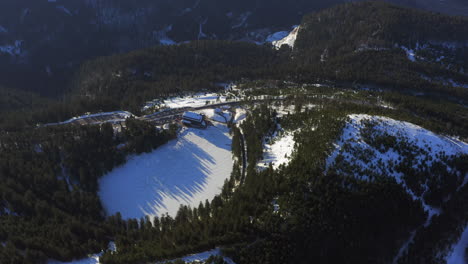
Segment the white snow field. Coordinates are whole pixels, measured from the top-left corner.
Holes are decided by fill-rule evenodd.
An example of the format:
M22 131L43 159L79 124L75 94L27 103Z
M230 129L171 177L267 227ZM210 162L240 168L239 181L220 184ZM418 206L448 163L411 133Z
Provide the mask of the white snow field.
M449 253L446 259L446 263L449 264L465 264L467 263L465 250L468 246L468 225L464 230L459 241L453 246L451 253Z
M295 144L294 137L294 132L287 132L280 130L284 133L280 135L276 134L271 138L269 143L264 143L264 159L257 164L257 168L261 170L269 167L269 164L272 164L273 169L277 169L284 164L286 165L290 162L292 153L293 153Z
M62 262L53 260L49 260L48 263L49 264L100 264L99 259L103 254L105 252L101 251L100 253L90 255L88 258L81 259L79 260L75 260L68 262ZM108 248L110 251L114 252L116 251L116 247L114 242L110 242Z
M219 194L225 180L229 178L232 170L233 163L231 151L231 143L232 139L226 126L218 123L204 130L185 128L179 133L178 138L157 149L150 153L132 157L126 164L115 169L100 180L100 189L99 194L107 213L111 215L120 212L124 219L133 218L140 218L146 215L153 216L160 216L166 213L174 217L181 204L196 207L207 199L211 200L215 195Z
M300 29L300 26L297 26L285 37L283 39L275 41L272 42L272 44L276 49L280 49L282 45L286 44L292 48L294 48L295 42L297 38L298 33Z
M217 248L212 250L195 254L180 258L182 260L186 262L190 263L194 262L199 263L205 262L209 257L214 256L222 256L221 252L219 248ZM228 264L235 264L233 260L232 259L227 257L223 257L224 261ZM161 261L163 262L159 262L156 264L161 264L167 262L165 261ZM169 261L175 261L176 259L172 260Z
M144 111L149 109L155 106L171 108L173 109L189 107L199 107L207 105L207 101L209 105L210 104L222 103L227 101L226 95L221 95L214 93L196 93L196 94L178 97L172 97L165 100L158 100L148 101L142 109Z
M51 125L61 125L73 123L77 123L81 120L89 120L88 124L92 124L101 123L102 121L111 122L120 122L124 121L128 118L129 118L134 115L133 114L127 111L116 111L112 112L104 112L92 114L88 114L76 117L74 117L68 120L62 122L56 123L51 123L45 124L46 126Z
M169 98L169 99L164 101L164 105L167 107L172 108L195 107L200 107L206 105L207 101L210 104L221 103L226 101L226 96L219 96L218 94L214 93L202 94L204 93L199 93L192 96L188 96L180 97Z

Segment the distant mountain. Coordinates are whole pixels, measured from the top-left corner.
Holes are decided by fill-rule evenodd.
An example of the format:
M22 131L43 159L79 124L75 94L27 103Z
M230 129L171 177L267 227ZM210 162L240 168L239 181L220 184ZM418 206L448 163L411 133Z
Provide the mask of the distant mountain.
M184 0L141 0L137 1L119 0L6 0L0 2L0 83L12 87L17 87L47 94L60 94L65 88L72 73L80 63L87 59L161 44L166 45L190 40L209 39L243 40L262 44L270 34L280 30L285 30L298 23L303 15L311 11L320 10L345 1L346 0L319 0L315 1L299 0L290 1L282 0L269 1L265 0L248 1ZM405 0L395 0L391 2L413 7L419 7L450 14L464 15L468 14L468 3L460 0L437 1Z
M252 43L206 40L173 46L159 46L97 59L85 62L73 79L73 94L88 100L107 99L133 112L139 111L145 101L186 91L198 91L202 89L215 88L218 83L245 79L256 80L261 79L288 80L299 83L321 83L330 82L352 86L384 87L404 92L434 94L438 96L449 96L468 102L468 76L466 70L468 66L468 17L455 17L400 7L381 2L349 3L306 15L300 25L289 34L281 32L273 35L285 38L270 45L256 45Z
M312 76L317 75L327 79L371 83L429 91L433 85L434 90L443 90L452 87L468 87L468 18L443 15L418 10L403 8L381 2L361 3L349 3L305 16L301 24L294 47L293 56L295 64L299 65L304 76ZM458 97L466 97L466 89L462 89L462 95L458 92Z

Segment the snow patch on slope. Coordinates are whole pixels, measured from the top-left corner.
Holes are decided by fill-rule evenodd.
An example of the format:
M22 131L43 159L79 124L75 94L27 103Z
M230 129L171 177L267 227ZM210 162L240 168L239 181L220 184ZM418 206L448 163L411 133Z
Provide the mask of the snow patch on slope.
M281 40L287 37L290 33L289 31L281 31L274 33L268 36L266 40L266 42L268 42L272 43L272 42Z
M170 108L198 107L204 106L210 104L226 102L226 96L221 96L217 94L213 93L203 94L205 93L199 93L192 96L176 97L170 98L164 101L163 106Z
M57 6L56 8L62 11L68 15L68 16L72 16L72 15L71 11L66 8L67 7L61 6Z
M247 116L247 111L245 109L241 108L237 108L236 111L236 113L234 117L234 123L239 124L240 124L246 120Z
M101 118L105 119L107 123L108 122L122 122L129 118L133 116L133 114L129 112L125 111L116 111L112 112L104 112L92 114L88 114L76 117L71 118L71 119L61 122L57 123L51 123L45 124L45 126L56 125L63 125L73 123L75 123L81 120L92 120L87 124L95 124L100 123L102 122ZM96 118L95 122L91 121Z
M17 55L21 55L23 42L22 40L16 40L14 44L0 46L0 53L7 53L13 56Z
M194 254L181 258L184 262L191 263L193 262L198 263L202 263L206 261L209 257L214 256L223 256L220 249L218 248L212 250L195 254ZM233 260L232 259L227 257L223 257L224 261L228 264L235 264ZM161 262L156 263L158 264L162 264L167 262L165 261ZM169 260L171 261L175 261L175 259L173 260Z
M451 253L447 256L446 261L447 264L466 264L466 248L468 248L468 225L464 230L459 241L452 247L452 249Z
M158 31L153 31L153 37L156 41L157 39L161 45L173 45L177 44L174 40L170 39L167 35L168 32L172 31L173 26L171 25L170 25Z
M252 14L252 12L243 12L237 19L237 24L233 25L232 28L233 29L239 28L246 25L246 23L248 19Z
M286 165L290 162L292 153L293 153L295 144L294 137L294 132L280 130L279 136L277 133L264 144L264 159L257 164L257 168L261 170L268 168L271 163L273 169L277 169L282 165Z
M184 96L175 97L171 97L167 99L163 100L157 99L150 101L146 102L144 106L142 107L142 111L145 111L153 107L164 108L169 108L174 109L190 107L201 107L207 105L219 103L223 103L227 101L226 95L221 95L214 93L196 93L196 94Z
M285 37L283 39L275 41L272 42L272 44L276 49L280 49L282 45L287 45L291 47L292 48L294 48L295 42L297 38L298 33L300 29L300 26L297 26Z
M468 90L468 84L462 83L458 83L451 79L449 79L448 82L454 87L467 88Z
M211 199L220 192L225 180L230 177L233 163L231 151L231 138L228 129L225 125L218 124L203 130L186 128L181 131L177 139L172 141L150 153L133 157L124 165L114 170L100 179L100 188L99 195L108 214L114 214L121 211L123 219L140 218L146 215L155 216L160 216L166 212L174 218L181 204L197 207L200 202Z
M416 54L415 50L408 48L404 46L401 46L401 47L406 53L407 57L410 61L415 62L417 57L415 54Z

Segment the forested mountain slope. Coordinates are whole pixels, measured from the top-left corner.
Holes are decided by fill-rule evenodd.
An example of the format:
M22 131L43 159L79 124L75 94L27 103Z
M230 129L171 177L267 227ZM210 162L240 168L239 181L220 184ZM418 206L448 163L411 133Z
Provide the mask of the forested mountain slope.
M294 48L223 40L200 40L178 45L160 46L94 59L80 65L79 71L74 72L69 92L63 100L47 101L37 96L0 88L0 263L45 263L50 260L67 261L105 250L110 241L115 241L118 251L102 251L101 263L152 263L218 247L238 264L267 263L444 263L468 222L467 148L468 128L466 76L466 19L402 8L380 2L346 4L306 16L300 26ZM153 218L123 219L122 214L106 215L98 195L99 179L134 156L151 151L178 137L179 118L173 109L152 109L158 114L173 113L164 121L144 117L141 110L147 101L170 101L170 96L216 89L224 98L237 99L232 105L233 116L244 115L243 121L229 123L232 145L217 146L232 151L233 172L214 198L195 207L181 206L175 217L167 215ZM78 124L45 124L66 120L74 116L116 110L129 111L140 117L124 119ZM274 143L282 135L287 135L294 149L279 157L288 161L281 165L265 164L259 170L257 165L265 160L265 145ZM112 3L89 0L81 3L96 6ZM70 15L62 8L57 9L66 16L78 15L66 7ZM58 1L46 3L52 7L67 3ZM132 9L121 1L120 9ZM141 188L147 188L147 182L141 182ZM226 89L224 83L235 83ZM209 156L199 152L193 156Z
M453 17L397 7L380 2L366 2L341 5L324 11L311 14L306 16L301 25L293 54L293 59L302 71L304 76L316 75L331 79L359 82L377 83L394 87L400 89L408 89L423 91L450 91L466 99L466 89L454 90L450 87L465 87L468 82L468 76L466 72L468 65L468 19L464 17Z
M432 95L437 98L443 97L463 103L468 100L468 77L465 71L468 59L467 18L453 17L399 7L380 2L350 3L308 15L303 20L298 30L295 48L291 50L287 45L277 51L268 44L258 45L251 43L214 40L205 40L169 46L156 46L132 52L97 58L83 63L70 79L67 99L57 106L49 105L48 109L43 111L34 110L27 118L29 123L57 122L89 111L127 109L137 114L145 102L161 96L173 95L180 92L216 88L218 83L243 79L268 79L310 83L315 82L333 82L339 85L383 89L391 89L407 93Z
M263 78L278 79L302 82L318 82L337 81L351 84L374 85L410 92L434 93L445 96L454 96L463 100L468 100L468 89L463 88L468 84L468 75L464 72L468 65L468 18L447 16L389 5L383 2L366 2L345 4L306 16L301 23L294 49L285 47L276 51L267 45L258 45L240 42L220 41L201 41L175 46L155 47L124 54L100 58L84 64L74 80L74 94L92 99L106 97L117 98L120 103L135 109L145 101L160 95L168 95L182 91L213 87L215 83L230 80Z
M172 44L185 41L204 39L242 40L252 42L263 43L270 34L280 30L287 30L293 25L298 24L303 15L313 11L318 11L348 1L340 0L316 0L312 1L302 0L289 1L283 0L272 1L262 0L250 1L180 0L135 1L119 0L59 0L55 1L17 0L5 0L0 3L0 84L16 88L20 88L48 95L61 94L66 90L70 76L80 63L88 59L162 44ZM468 4L461 0L431 1L411 0L389 0L389 2L405 6L419 8L454 15L468 15Z

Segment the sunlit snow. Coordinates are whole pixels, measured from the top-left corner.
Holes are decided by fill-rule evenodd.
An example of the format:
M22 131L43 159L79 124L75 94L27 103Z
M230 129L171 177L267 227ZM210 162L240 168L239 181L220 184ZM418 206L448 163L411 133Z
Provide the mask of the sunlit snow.
M219 94L212 93L204 94L200 93L192 96L176 97L170 98L166 100L164 100L164 105L167 107L172 108L195 107L200 107L209 104L211 104L225 102L227 97L218 95Z
M282 164L286 165L290 162L292 153L293 153L295 144L294 137L294 132L289 132L281 131L281 135L276 135L271 138L269 142L264 144L264 158L259 162L257 166L259 169L263 169L268 168L270 163L274 169L279 168Z
M190 255L180 258L182 260L189 263L195 262L197 263L206 261L209 257L214 256L222 256L221 252L219 248L217 248L212 250L195 254ZM224 261L228 264L235 264L232 259L227 257L223 257ZM158 262L158 264L161 264L166 262L164 261L162 262ZM171 260L174 261L176 260Z
M300 26L297 26L285 37L283 39L275 41L272 42L273 46L277 48L277 49L281 48L282 45L287 45L291 47L293 49L297 38L298 33L300 29Z
M159 216L167 212L171 217L175 215L181 204L189 205L193 207L206 200L211 200L215 195L219 194L224 182L230 175L233 163L231 152L231 139L227 126L217 123L215 125L203 130L187 128L180 132L177 139L172 141L150 153L133 157L125 164L101 178L99 195L108 214L121 213L123 218L140 218L146 215Z

